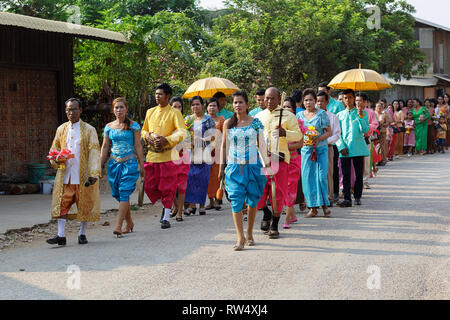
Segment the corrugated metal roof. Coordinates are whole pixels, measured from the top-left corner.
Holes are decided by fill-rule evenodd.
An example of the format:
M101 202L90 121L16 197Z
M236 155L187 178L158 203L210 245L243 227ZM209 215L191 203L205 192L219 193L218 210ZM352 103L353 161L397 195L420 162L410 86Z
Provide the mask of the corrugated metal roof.
M124 35L120 33L107 30L101 29L80 25L65 22L49 20L45 19L27 16L4 12L0 12L0 25L12 26L49 32L61 33L70 35L81 38L91 38L105 41L125 43L128 42Z
M433 76L439 79L450 83L450 77L447 75L440 74L436 74Z
M419 17L414 17L416 21L425 25L427 25L435 28L444 30L448 32L450 32L450 28L445 26L440 25L426 20L418 18Z
M383 74L389 82L393 85L407 86L422 87L429 87L436 86L438 81L435 77L427 78L413 77L409 80L401 76L401 80L397 82L394 79L390 78L388 74Z

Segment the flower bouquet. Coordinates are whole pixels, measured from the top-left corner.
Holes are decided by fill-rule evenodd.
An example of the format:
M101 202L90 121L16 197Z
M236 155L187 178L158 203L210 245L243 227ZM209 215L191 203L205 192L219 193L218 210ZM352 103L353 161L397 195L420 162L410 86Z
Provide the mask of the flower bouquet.
M308 130L308 128L304 125L304 121L300 119L298 119L298 121L299 127L303 135L305 135Z
M435 125L439 123L439 121L440 115L436 113L434 113L431 117L431 119Z
M193 133L193 129L194 121L190 116L186 116L185 119L185 124L186 128L191 134Z
M194 120L192 117L188 116L186 116L185 119L185 125L189 135L189 136L186 138L191 140L186 140L186 141L190 141L191 147L192 150L194 146L194 138L193 140L194 134Z
M58 169L62 169L64 170L66 168L65 163L67 160L75 157L75 155L71 153L72 152L68 149L64 149L64 147L61 151L55 150L51 150L46 158L47 160L54 161L56 164L56 168Z
M308 146L314 145L313 144L314 140L314 136L315 137L319 136L319 133L314 126L309 126L308 125L307 130L305 133L306 139L304 140L304 144Z
M320 136L319 135L319 133L314 126L309 126L308 125L307 130L305 133L306 139L304 140L304 144L308 146L312 146L314 142L314 137ZM317 161L317 155L316 148L314 145L313 151L310 158L311 161Z

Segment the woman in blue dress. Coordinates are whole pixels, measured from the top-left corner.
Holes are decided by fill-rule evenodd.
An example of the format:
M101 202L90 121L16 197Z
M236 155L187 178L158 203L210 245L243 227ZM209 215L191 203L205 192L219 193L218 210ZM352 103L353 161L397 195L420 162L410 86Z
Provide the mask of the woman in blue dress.
M131 217L129 198L136 188L136 182L139 176L144 177L144 166L143 149L141 144L140 127L137 122L131 121L127 116L128 106L125 98L118 98L113 101L112 107L116 120L106 125L103 134L103 142L101 150L101 155L102 175L110 148L111 148L111 156L109 160L107 168L108 180L112 191L112 195L119 203L119 211L117 220L117 224L113 232L117 237L121 237L123 233L133 232L134 224ZM126 220L126 229L122 230L123 220ZM140 168L138 168L138 162L139 160Z
M308 137L305 133L305 141L301 150L301 164L302 186L307 206L310 210L306 217L310 218L316 216L318 212L317 209L322 206L326 218L332 214L328 207L330 205L328 197L328 182L327 178L328 170L328 145L327 140L332 134L329 118L325 110L316 108L317 97L314 89L306 89L303 94L304 104L306 110L297 114L297 118L303 120L306 127L313 126L319 134L312 139L312 145L308 145ZM315 149L316 160L311 159Z
M228 198L231 203L233 218L237 233L237 242L233 249L237 251L244 249L245 242L248 246L254 245L253 233L253 227L256 216L258 202L263 194L267 179L260 158L263 157L264 167L270 169L269 160L267 156L267 148L263 136L263 125L259 120L248 115L248 98L246 93L242 91L236 91L233 95L233 103L234 115L224 123L221 152L221 161L219 173L219 180L225 179L225 189ZM245 202L248 206L247 212L247 238L245 238L243 228L243 208ZM227 146L229 147L228 157L226 154ZM258 153L258 146L260 150Z
M189 205L188 209L185 213L185 215L195 214L196 210L196 205L199 204L199 215L206 215L205 203L208 189L210 172L212 161L211 155L212 147L209 142L214 141L216 130L216 126L214 121L210 116L205 114L203 110L203 99L199 96L194 96L191 101L191 107L193 114L187 117L193 122L192 142L192 148L190 156L191 162L188 178L185 200Z

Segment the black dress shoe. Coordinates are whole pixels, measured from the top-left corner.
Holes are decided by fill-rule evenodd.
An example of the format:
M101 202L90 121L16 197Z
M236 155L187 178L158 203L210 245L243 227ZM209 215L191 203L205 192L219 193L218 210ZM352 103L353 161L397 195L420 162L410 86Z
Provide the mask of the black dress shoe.
M267 233L270 227L271 221L272 220L262 220L261 225L261 230L265 232L266 233Z
M161 228L164 229L170 228L170 222L166 220L163 220L161 224Z
M269 239L278 239L279 237L279 232L276 230L270 230L268 234L269 235Z
M352 207L352 202L348 200L344 200L342 201L337 203L338 206L341 207Z
M57 236L51 239L47 239L46 242L49 244L58 244L60 246L66 245L66 237L61 237Z
M78 238L78 243L81 244L87 244L88 242L88 241L85 235L79 235Z
M355 199L355 205L361 205L361 200L359 199Z

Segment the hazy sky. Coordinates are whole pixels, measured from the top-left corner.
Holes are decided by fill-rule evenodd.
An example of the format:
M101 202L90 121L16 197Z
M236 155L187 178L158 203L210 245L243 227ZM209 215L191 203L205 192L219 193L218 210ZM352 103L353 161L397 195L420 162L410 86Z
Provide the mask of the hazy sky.
M406 0L411 4L415 6L416 10L415 16L422 19L450 28L450 0ZM211 9L223 8L224 6L221 0L200 0L200 5L206 8Z

